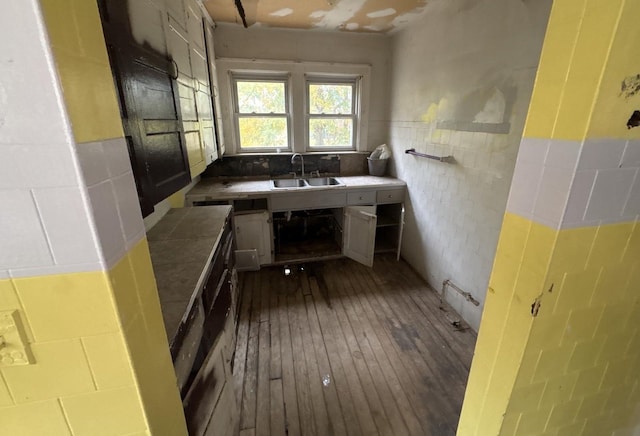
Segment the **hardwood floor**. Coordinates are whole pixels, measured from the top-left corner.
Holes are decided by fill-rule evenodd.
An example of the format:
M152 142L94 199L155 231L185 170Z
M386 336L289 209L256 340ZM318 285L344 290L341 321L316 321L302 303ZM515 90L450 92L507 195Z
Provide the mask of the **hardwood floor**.
M287 276L283 267L268 268L241 275L242 300L234 368L234 383L240 409L240 435L385 435L454 435L460 411L476 338L472 330L457 331L450 321L456 313L439 310L439 298L405 262L396 262L394 256L377 256L373 269L345 259L291 266Z

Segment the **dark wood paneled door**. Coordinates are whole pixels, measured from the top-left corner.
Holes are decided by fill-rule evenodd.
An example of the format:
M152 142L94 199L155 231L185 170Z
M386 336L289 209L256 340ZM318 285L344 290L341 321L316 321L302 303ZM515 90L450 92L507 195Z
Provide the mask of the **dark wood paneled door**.
M141 207L144 217L153 212L154 205L188 184L191 180L184 132L183 132L176 80L177 72L174 63L167 55L136 43L131 34L126 0L110 0L99 2L103 27L115 83L117 88L125 136L127 140Z

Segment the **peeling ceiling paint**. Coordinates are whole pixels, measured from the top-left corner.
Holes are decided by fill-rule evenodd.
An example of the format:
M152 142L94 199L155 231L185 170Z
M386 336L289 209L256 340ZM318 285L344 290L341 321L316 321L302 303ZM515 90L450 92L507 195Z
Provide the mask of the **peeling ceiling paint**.
M400 27L422 12L429 0L307 0L299 2L288 0L241 0L243 5L249 26L256 26L332 30L340 30L356 32L388 32ZM214 21L219 22L241 23L233 0L202 0Z
M289 8L284 8L269 14L272 16L277 16L282 17L290 15L293 13L293 10Z

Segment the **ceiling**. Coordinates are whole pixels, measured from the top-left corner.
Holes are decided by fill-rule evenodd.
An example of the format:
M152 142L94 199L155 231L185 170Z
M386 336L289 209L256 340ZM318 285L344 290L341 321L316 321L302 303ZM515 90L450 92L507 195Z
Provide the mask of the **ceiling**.
M421 13L428 0L286 0L239 0L244 10L248 27L260 26L287 28L334 30L361 32L388 32L406 23L414 16ZM236 0L203 0L204 4L214 21L243 24L235 4Z

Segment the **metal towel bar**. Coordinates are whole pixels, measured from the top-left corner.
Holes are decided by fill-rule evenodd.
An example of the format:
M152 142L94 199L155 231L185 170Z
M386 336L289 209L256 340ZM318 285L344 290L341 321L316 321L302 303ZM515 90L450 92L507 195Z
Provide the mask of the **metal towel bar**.
M439 161L440 162L450 163L454 162L454 157L452 156L438 156L417 152L416 153L415 148L411 148L411 149L404 150L406 154L409 154L430 159Z

